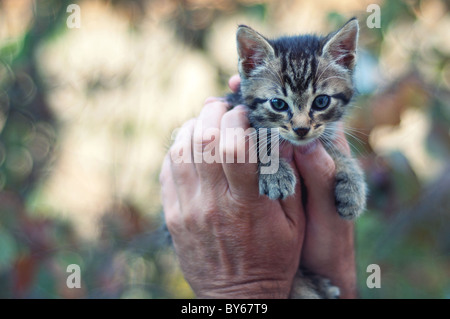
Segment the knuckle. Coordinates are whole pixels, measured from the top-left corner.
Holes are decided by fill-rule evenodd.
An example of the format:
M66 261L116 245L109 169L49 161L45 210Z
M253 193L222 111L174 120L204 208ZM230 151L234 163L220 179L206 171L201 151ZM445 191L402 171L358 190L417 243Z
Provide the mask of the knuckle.
M192 140L195 148L197 150L199 146L203 147L203 132L199 131L196 131L193 136Z
M180 163L190 163L191 161L191 144L190 139L183 139L185 140L180 140L175 142L171 147L169 150L168 155L170 157L170 161L172 164L175 163L179 164Z
M187 121L179 128L173 131L172 139L174 140L174 143L180 143L181 141L190 140L190 137L192 134L193 129L197 120L196 118L191 118L191 119Z
M220 146L220 150L223 155L225 159L236 159L237 157L237 148L235 144L231 141L224 141Z
M169 210L165 212L165 221L167 228L171 234L178 233L181 228L180 218L177 217L180 215L171 212Z
M195 150L198 151L205 151L206 146L214 146L217 142L220 135L220 132L218 128L209 128L202 132L198 132L198 134L194 134L193 143L194 141Z
M183 153L183 147L181 147L180 143L175 143L170 149L169 151L170 159L172 163L179 163L180 161L180 160L184 154Z
M233 112L234 115L243 118L247 118L247 111L246 107L242 105L239 105L235 107L229 112Z
M223 125L229 122L235 118L237 112L235 108L232 109L224 114L221 121Z
M194 142L194 151L197 153L202 153L209 152L213 149L217 147L219 144L220 134L220 130L217 128L208 128L208 129L204 131L194 135L193 144Z
M224 138L223 143L221 140L220 146L220 150L223 155L226 158L237 160L245 160L247 151L247 143L244 135L238 134L228 134Z
M189 119L186 123L185 121L184 125L181 127L187 130L188 128L189 130L190 131L191 131L193 127L194 127L197 120L197 118L193 118Z
M180 185L191 184L195 182L195 180L192 180L192 176L191 172L190 161L186 163L183 159L184 156L180 156L176 153L171 156L170 171L172 175L173 180L175 184ZM165 176L168 176L169 172L167 173L163 173L163 183L165 180Z
M237 118L239 121L244 123L244 122L248 121L248 117L246 108L240 105L235 107L226 113L223 117L222 122L228 123L232 121L235 122Z

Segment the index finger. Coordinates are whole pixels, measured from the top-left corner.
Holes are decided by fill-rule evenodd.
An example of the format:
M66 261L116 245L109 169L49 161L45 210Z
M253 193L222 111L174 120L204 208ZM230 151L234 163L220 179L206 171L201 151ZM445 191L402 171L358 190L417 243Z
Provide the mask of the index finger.
M220 148L223 155L222 164L224 172L226 176L231 193L240 196L259 196L258 179L258 167L255 159L250 153L255 150L254 139L248 136L250 125L248 119L246 110L244 106L240 105L227 112L222 118L221 125L221 131Z

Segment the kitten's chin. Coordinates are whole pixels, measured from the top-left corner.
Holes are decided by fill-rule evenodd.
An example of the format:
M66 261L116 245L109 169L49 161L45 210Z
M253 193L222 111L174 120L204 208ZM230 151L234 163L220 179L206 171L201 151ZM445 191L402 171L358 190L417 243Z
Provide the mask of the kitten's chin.
M302 146L306 147L314 143L317 139L318 138L309 138L305 139L301 139L303 140L295 139L285 139L294 145L297 146Z

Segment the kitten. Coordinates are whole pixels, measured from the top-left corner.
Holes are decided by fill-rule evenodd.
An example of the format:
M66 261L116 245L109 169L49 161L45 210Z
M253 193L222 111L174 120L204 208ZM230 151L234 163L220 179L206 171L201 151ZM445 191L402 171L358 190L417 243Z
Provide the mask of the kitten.
M237 31L237 46L239 58L238 66L241 79L241 84L238 92L227 96L227 101L232 107L241 104L247 105L249 109L248 115L251 126L257 130L275 128L279 130L279 138L295 145L306 145L319 139L335 162L335 199L337 211L342 218L350 220L360 215L365 208L366 196L366 186L363 173L355 159L341 153L338 149L334 140L338 123L343 117L354 94L354 88L352 76L356 60L356 49L359 30L358 21L353 17L341 29L324 37L311 35L285 37L269 40L249 27L241 24ZM280 159L278 172L271 174L261 174L261 169L264 165L259 161L259 189L261 194L273 199L283 199L295 193L296 178L289 164ZM294 297L333 298L338 294L337 287L332 287L319 277L310 275L305 278L300 272L292 292Z

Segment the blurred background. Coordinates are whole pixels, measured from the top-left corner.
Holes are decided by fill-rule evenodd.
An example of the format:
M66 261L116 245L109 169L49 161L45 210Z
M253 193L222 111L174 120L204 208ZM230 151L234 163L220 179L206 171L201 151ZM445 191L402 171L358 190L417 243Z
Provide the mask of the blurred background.
M189 118L196 116L207 96L221 96L228 92L227 79L237 71L235 33L238 23L250 25L269 37L309 32L325 34L336 29L352 16L358 16L361 26L358 68L355 76L359 93L348 121L348 137L365 170L370 189L368 212L357 221L357 255L360 295L364 298L450 298L450 1L434 0L375 1L345 0L327 1L189 0L91 0L87 1L45 0L0 0L0 298L189 298L194 296L182 276L173 253L157 230L161 223L161 207L158 177L162 159L171 142L171 132ZM81 268L81 289L69 289L66 285L68 264L78 264ZM378 264L381 268L381 289L369 289L366 285L368 264ZM366 8L372 3L380 6L380 28L369 28L366 20L374 22ZM74 3L80 7L81 28L72 28L68 6Z

